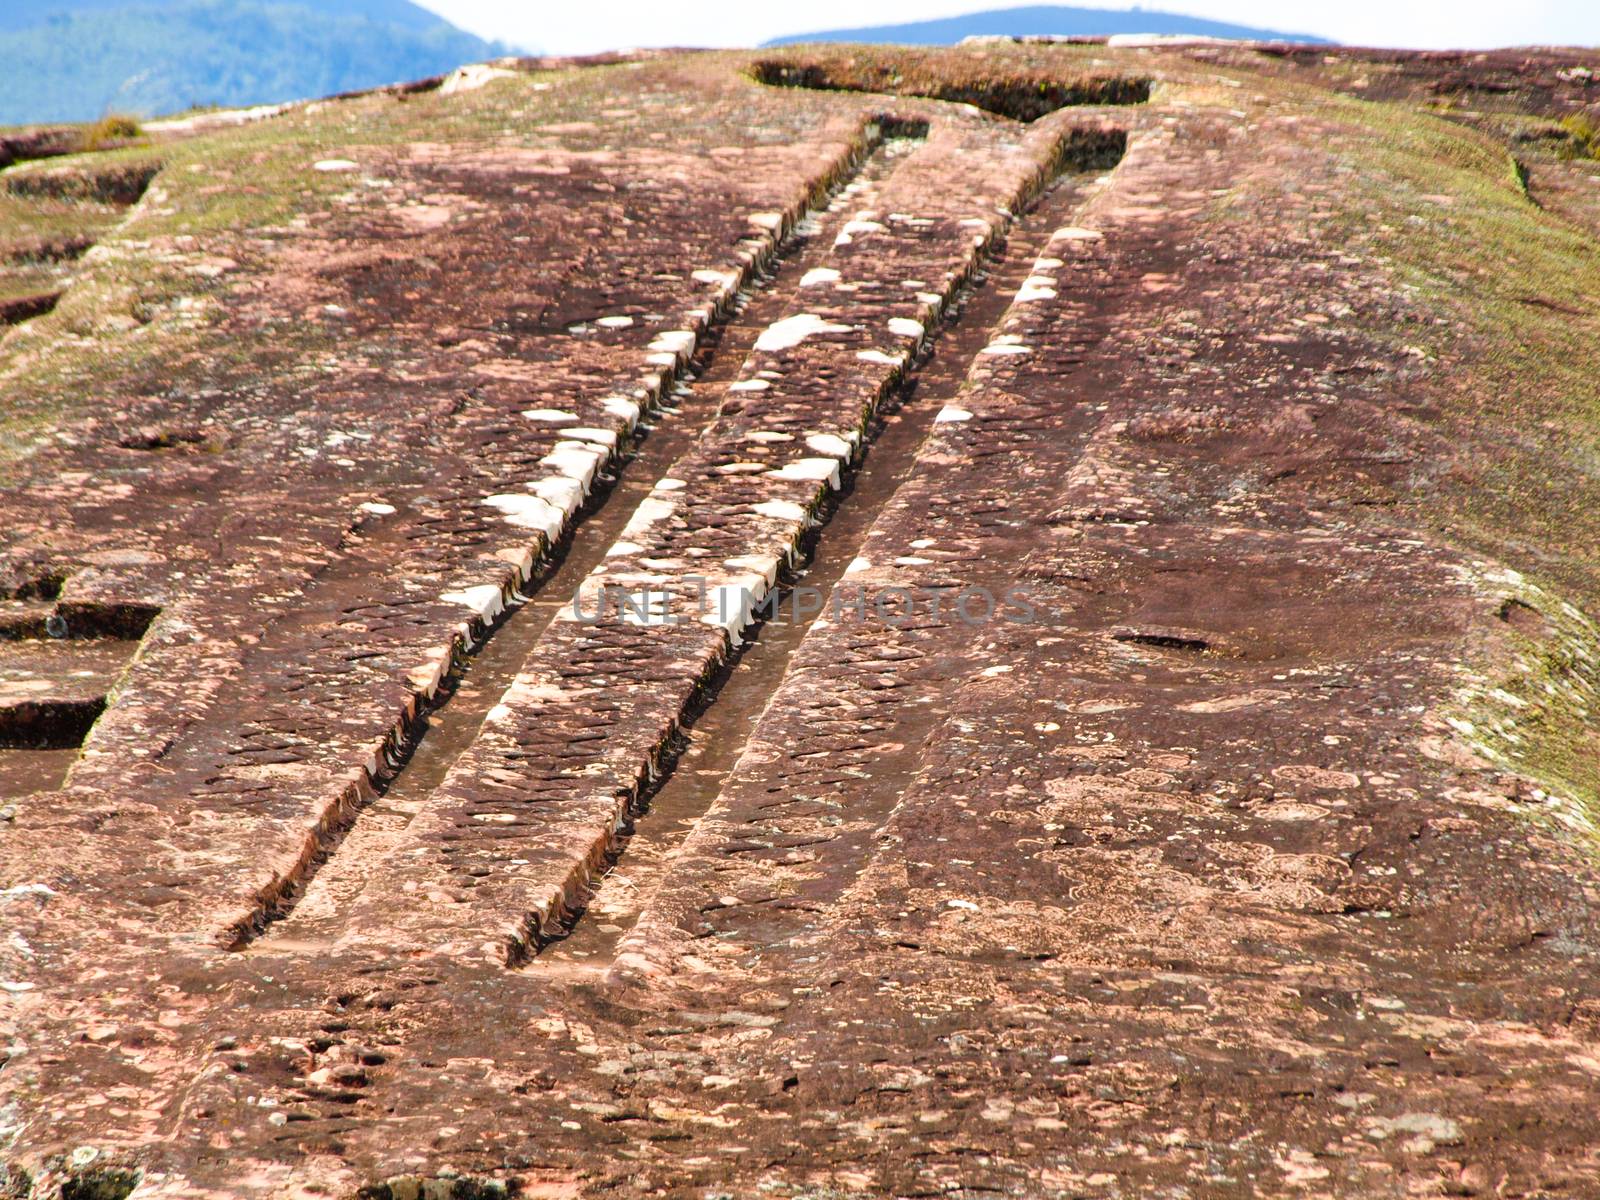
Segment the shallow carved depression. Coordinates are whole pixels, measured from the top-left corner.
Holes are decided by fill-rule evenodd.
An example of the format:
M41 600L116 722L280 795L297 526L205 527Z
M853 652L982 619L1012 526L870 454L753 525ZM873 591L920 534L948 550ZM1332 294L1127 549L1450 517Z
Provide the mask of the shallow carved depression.
M0 801L61 786L92 726L106 708L108 694L132 659L157 610L149 606L69 603L58 600L61 579L51 576L25 585L0 602Z
M918 97L971 105L1019 121L1031 122L1064 107L1088 105L1124 105L1147 102L1151 92L1149 79L1116 75L1086 75L1078 78L1032 75L950 77L947 73L920 75L914 66L902 63L865 62L848 58L801 61L775 59L755 63L750 74L765 85L831 91L848 91Z
M15 325L45 314L53 310L60 298L61 292L47 292L4 300L0 300L0 325Z
M35 169L9 175L5 181L5 190L19 198L44 199L103 203L123 207L131 206L139 200L162 167L159 161L142 161L133 163L77 165Z

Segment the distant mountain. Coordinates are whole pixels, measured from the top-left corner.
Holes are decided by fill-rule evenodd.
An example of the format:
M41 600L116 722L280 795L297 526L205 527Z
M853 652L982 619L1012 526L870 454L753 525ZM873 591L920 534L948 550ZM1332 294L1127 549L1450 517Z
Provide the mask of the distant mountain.
M1144 9L1116 10L1058 6L1029 6L981 12L956 17L917 22L825 31L787 36L766 42L767 47L812 42L894 43L912 45L952 45L970 36L1106 36L1118 34L1155 34L1205 36L1222 38L1324 43L1328 40L1310 35L1281 32Z
M280 0L280 2L311 9L324 16L359 17L420 32L434 29L445 23L438 15L408 0ZM0 6L0 30L16 30L39 24L52 16L95 13L109 15L110 11L129 8L170 9L180 6L156 0L30 0L26 3Z
M243 106L305 98L429 76L509 52L509 48L470 35L408 0L36 0L16 5L0 0L0 125L93 119L112 112L146 116L206 105Z

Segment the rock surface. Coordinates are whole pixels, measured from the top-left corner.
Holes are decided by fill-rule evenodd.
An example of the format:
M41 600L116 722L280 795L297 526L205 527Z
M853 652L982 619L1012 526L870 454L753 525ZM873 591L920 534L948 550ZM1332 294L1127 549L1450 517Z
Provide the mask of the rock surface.
M0 1196L25 1197L638 1195L1351 1197L1600 1195L1600 874L1595 857L1600 509L1595 493L1593 167L1526 134L1589 102L1576 55L1451 57L1238 46L992 45L950 51L612 56L600 64L529 62L450 89L399 89L163 133L164 141L0 173L0 245L77 247L7 258L25 281L46 257L60 299L5 334L0 628Z

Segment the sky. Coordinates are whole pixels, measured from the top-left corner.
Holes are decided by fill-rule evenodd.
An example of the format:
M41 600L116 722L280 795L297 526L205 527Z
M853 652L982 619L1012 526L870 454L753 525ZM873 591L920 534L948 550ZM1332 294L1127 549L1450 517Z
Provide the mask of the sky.
M543 0L417 0L463 28L528 50L546 53L586 53L633 46L741 46L792 33L934 18L1048 0L810 0L802 6L763 0L632 0L604 3ZM1144 7L1260 27L1314 34L1353 44L1439 48L1470 48L1531 44L1600 45L1600 3L1590 0L1328 0L1316 4L1274 3L1269 0L1146 0ZM1113 0L1076 0L1084 7L1128 8L1134 5Z

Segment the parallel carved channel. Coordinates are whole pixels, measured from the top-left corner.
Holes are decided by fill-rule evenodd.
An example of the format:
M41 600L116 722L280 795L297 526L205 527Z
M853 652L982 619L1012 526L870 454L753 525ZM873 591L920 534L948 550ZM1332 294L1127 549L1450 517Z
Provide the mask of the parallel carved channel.
M682 723L761 616L755 609L828 517L833 497L874 432L874 420L914 379L931 334L943 326L973 276L1003 243L1016 213L1066 166L1110 166L1126 143L1122 132L1097 126L1028 137L960 124L945 131L940 149L890 141L829 209L801 223L808 244L724 337L726 350L748 350L705 428L618 528L601 524L538 604L523 604L514 620L524 627L453 724L423 771L401 770L376 821L363 821L257 944L262 952L414 945L452 954L487 952L513 965L563 935L652 783L669 771ZM993 170L968 163L927 217L895 208L955 146L1008 146L1006 209L995 209ZM604 611L607 592L623 593L623 608ZM712 365L705 384L718 387L726 370Z
M561 610L570 604L584 579L601 565L641 500L716 418L726 390L762 329L779 315L801 279L827 249L839 217L888 174L926 133L926 124L883 117L870 134L871 150L833 184L820 207L798 223L778 248L773 262L755 278L734 312L703 341L671 399L638 427L635 446L614 467L593 507L457 673L449 678L391 772L379 782L376 794L345 833L331 843L310 876L269 917L261 936L238 941L267 953L327 948L347 921L349 909L384 854L391 850L463 753L479 735L485 719Z
M546 944L537 960L543 967L601 971L610 965L619 943L643 910L674 853L710 808L747 745L753 729L786 676L791 659L816 619L829 611L835 588L859 553L868 530L914 468L918 450L941 409L958 396L970 366L1013 301L1053 229L1067 220L1080 201L1084 185L1119 159L1125 142L1114 137L1103 147L1069 156L1065 169L1023 215L918 369L907 377L895 402L885 413L862 468L839 498L825 535L813 543L808 561L771 600L755 637L725 669L685 725L675 759L654 790L640 801L630 826L593 882L586 905L572 915L563 936Z

